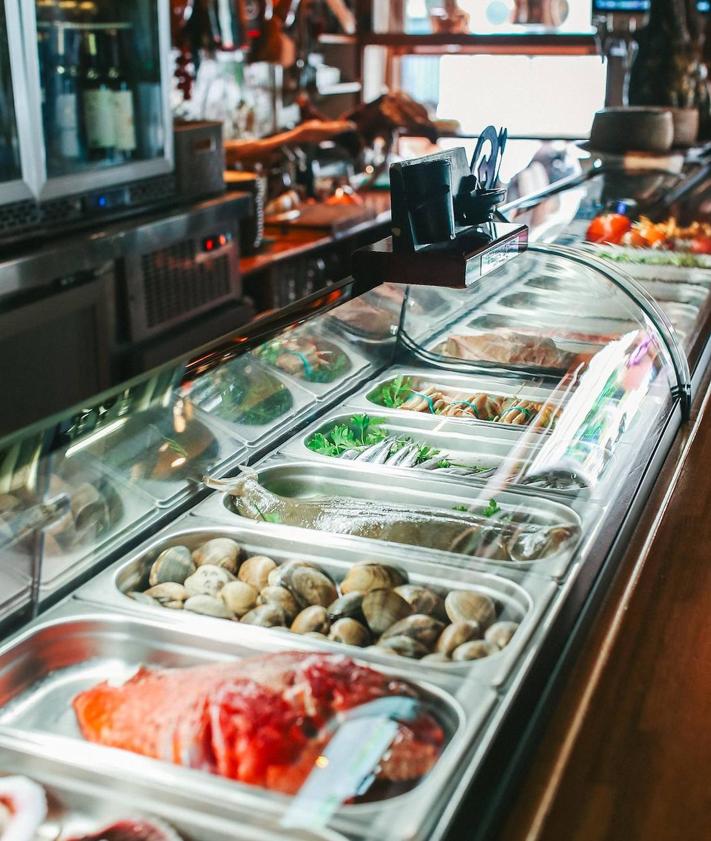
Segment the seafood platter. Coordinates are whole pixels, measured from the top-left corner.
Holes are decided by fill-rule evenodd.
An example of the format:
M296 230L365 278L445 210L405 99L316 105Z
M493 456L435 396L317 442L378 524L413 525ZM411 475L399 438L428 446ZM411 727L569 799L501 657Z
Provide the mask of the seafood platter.
M44 583L74 583L71 591L0 642L0 833L22 827L16 841L177 841L269 840L418 841L443 839L471 781L493 790L501 780L483 770L522 721L533 721L549 678L594 582L614 567L610 547L663 430L679 416L680 350L655 323L658 307L645 312L590 264L575 285L577 263L553 248L522 254L467 291L387 285L323 313L305 314L280 333L273 330L241 356L216 344L217 361L171 371L172 392L77 439L48 472L52 493L32 496L32 483L7 484L0 495L0 537L24 559L5 551L0 571L34 593L36 516L43 515ZM76 557L70 570L50 564L53 545ZM680 285L676 306L697 307L700 296ZM78 578L85 550L101 568ZM115 543L126 518L143 525Z

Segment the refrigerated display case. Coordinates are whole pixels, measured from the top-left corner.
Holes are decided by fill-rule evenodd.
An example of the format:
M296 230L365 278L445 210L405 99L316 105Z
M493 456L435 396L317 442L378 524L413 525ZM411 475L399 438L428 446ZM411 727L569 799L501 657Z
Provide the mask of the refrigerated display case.
M0 647L0 759L20 753L22 770L43 783L60 772L67 788L81 790L91 770L99 792L110 778L126 793L141 785L141 808L217 840L226 822L281 837L384 839L445 838L458 807L476 802L471 835L482 832L493 790L511 769L525 729L539 714L545 689L604 589L662 460L688 409L690 373L678 336L659 305L612 263L570 247L535 244L463 289L371 282L371 290L350 278L272 318L255 323L125 388L99 396L91 412L65 414L4 441L2 486L3 570L30 569L24 609L41 615L16 630ZM556 281L546 302L529 290ZM19 623L16 604L5 608L5 621ZM549 329L556 300L566 316Z
M704 331L711 308L711 230L705 196L708 192L709 168L704 158L692 158L684 171L677 173L652 170L625 170L604 165L593 167L584 173L553 184L533 196L520 197L501 208L507 219L528 224L531 240L582 247L594 257L613 263L619 272L627 275L653 297L668 316L688 357L692 370L701 371L707 335ZM573 282L565 284L554 278L540 278L532 281L517 302L545 312L545 326L552 330L564 322L567 312L565 296L581 301L587 294L582 286ZM499 301L491 313L492 323L506 317L511 298Z

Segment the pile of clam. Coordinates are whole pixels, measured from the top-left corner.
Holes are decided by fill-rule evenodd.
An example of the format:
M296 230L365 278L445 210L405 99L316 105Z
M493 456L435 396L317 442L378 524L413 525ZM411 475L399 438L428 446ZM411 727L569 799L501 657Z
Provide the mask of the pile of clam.
M518 626L516 622L499 619L500 608L490 596L471 589L442 591L409 582L407 574L397 567L375 562L353 564L339 584L323 569L312 563L295 559L280 565L262 554L244 558L240 545L231 539L218 537L206 542L193 551L181 544L162 551L150 569L148 589L127 594L138 602L261 626L287 628L295 633L374 650L378 652L433 661L465 661L483 658L505 648Z

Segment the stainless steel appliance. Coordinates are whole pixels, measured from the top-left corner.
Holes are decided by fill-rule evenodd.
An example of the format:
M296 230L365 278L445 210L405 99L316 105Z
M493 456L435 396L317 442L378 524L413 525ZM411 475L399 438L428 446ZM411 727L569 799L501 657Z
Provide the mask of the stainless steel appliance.
M70 225L163 201L174 194L172 122L169 101L170 67L169 9L167 0L115 2L108 0L81 3L67 0L4 0L0 12L6 25L0 28L0 96L4 100L0 126L4 138L0 177L6 184L0 195L0 238L18 237L32 231Z

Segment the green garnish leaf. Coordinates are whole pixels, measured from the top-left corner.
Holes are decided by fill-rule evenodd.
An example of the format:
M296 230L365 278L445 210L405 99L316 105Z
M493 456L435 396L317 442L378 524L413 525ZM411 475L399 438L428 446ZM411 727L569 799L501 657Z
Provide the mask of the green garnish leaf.
M325 432L318 432L311 436L306 443L312 451L333 457L339 457L348 450L364 448L378 443L387 437L387 431L382 429L379 425L384 419L371 418L367 413L351 416L347 424L336 424Z
M460 512L465 512L463 513L469 512L469 508L467 505L463 504L460 504L453 506L452 510Z
M501 509L498 503L495 498L492 498L484 510L483 515L487 517L491 517L501 511Z
M370 399L377 404L390 408L399 408L409 397L413 389L414 382L412 378L407 376L399 375L392 380L381 385L371 394Z
M281 518L279 514L275 512L272 512L265 514L255 503L255 507L260 516L265 522L274 523L278 524L281 523Z
M164 442L168 444L169 448L182 457L187 458L189 455L186 449L176 440L166 436L163 436Z

